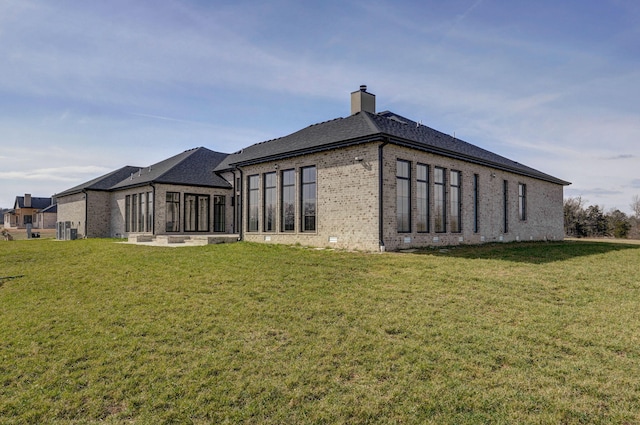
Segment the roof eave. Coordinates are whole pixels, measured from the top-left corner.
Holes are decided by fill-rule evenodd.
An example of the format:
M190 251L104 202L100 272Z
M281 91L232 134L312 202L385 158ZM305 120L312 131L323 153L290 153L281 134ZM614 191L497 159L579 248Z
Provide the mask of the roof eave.
M468 162L518 174L524 176L565 186L569 185L572 183L542 173L538 174L532 173L513 167L509 167L503 164L470 156L444 149L392 136L389 136L389 142L395 144L412 148L427 152L461 160Z
M373 135L340 141L303 149L289 151L277 154L259 157L242 161L232 162L228 164L227 168L216 170L216 172L222 172L232 170L235 168L278 160L287 159L293 157L321 152L334 149L384 140L384 135L381 133Z

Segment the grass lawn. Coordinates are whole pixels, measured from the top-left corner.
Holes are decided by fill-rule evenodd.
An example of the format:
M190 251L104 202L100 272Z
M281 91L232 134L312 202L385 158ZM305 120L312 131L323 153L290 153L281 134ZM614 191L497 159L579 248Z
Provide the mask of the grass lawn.
M13 279L0 279L0 424L171 423L340 424L388 423L465 424L640 424L640 245L587 242L501 244L409 253L363 254L260 244L240 243L176 249L118 244L110 240L0 242L0 277L24 275Z

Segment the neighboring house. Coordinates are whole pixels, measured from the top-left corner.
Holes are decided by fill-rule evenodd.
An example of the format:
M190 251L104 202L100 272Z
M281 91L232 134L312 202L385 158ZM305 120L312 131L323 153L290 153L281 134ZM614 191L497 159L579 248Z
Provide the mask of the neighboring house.
M199 147L147 168L122 169L57 195L59 222L69 221L77 225L78 237L187 234L220 232L236 233L246 241L294 244L374 251L437 245L473 244L494 241L563 240L563 187L569 183L435 130L389 111L375 113L375 96L362 87L351 94L351 116L315 124L284 137L255 144L229 155ZM100 202L88 202L92 197L100 198ZM100 189L90 189L99 183Z
M236 199L236 220L241 238L248 241L312 245L367 250L394 250L421 246L525 240L563 240L563 186L569 183L432 129L419 123L388 111L375 113L375 96L362 87L351 95L351 116L315 124L284 137L253 145L227 157L216 169L228 182L233 182Z
M53 204L37 212L35 216L34 223L34 228L39 229L53 229L56 227L57 215L57 204Z
M212 171L227 155L201 147L190 150L148 167L125 167L55 195L58 202L59 239L70 239L88 237L123 237L135 234L161 235L166 234L199 234L212 232L232 233L232 213L224 206L230 204L230 184Z
M56 212L53 198L37 197L32 197L30 193L23 196L17 196L13 208L5 212L4 217L4 227L9 228L22 229L26 228L27 224L31 224L32 229L51 229L55 227L56 217Z

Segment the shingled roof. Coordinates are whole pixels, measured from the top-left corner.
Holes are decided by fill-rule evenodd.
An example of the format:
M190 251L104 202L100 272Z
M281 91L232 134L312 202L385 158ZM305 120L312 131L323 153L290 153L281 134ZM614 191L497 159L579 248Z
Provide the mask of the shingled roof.
M228 154L216 152L203 147L199 147L185 151L167 159L147 167L126 166L57 194L56 197L67 196L87 190L109 191L131 187L146 185L152 183L159 183L194 186L230 188L230 184L218 175L213 172L213 168L221 162Z
M141 167L130 166L126 166L96 178L71 188L55 195L57 197L70 195L81 192L85 190L108 191L113 186L128 177L133 173L137 172Z
M52 205L52 198L40 197L31 197L31 207L26 208L32 208L37 210L41 210L46 208ZM17 196L14 205L14 210L17 209L25 208L25 196Z
M221 177L212 171L228 154L212 151L203 147L199 147L186 151L160 162L144 168L139 168L123 180L111 187L112 190L155 183L210 187L218 187L227 188L231 187L229 183Z
M539 171L428 127L389 111L381 112L376 114L362 111L345 118L340 118L312 125L287 136L252 145L227 157L216 167L217 171L227 170L237 166L247 165L358 144L376 141L383 141L491 167L563 185L570 183Z

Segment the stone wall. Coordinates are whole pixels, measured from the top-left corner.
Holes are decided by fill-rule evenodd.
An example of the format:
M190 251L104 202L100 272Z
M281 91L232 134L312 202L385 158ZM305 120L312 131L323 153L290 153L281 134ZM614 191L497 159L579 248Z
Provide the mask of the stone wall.
M462 243L478 243L499 241L562 240L564 236L563 221L563 186L509 172L394 145L387 145L384 149L384 212L385 242L386 248L391 250L430 245L454 245ZM461 171L462 194L462 232L451 233L448 225L445 233L434 233L433 188L433 179L434 167L441 167L446 170L447 182L446 186L447 200L447 223L450 223L450 202L449 171ZM396 204L396 163L397 159L411 161L411 195L412 203L411 218L412 226L410 233L397 233ZM415 226L417 215L415 199L417 194L415 177L417 163L429 165L430 228L430 233L418 233ZM519 184L526 184L526 221L519 218L519 201L518 190ZM478 231L474 233L474 174L478 174ZM504 204L503 189L505 179L508 183L507 199L508 229L504 233Z
M276 161L272 161L241 168L243 181L242 188L235 188L235 193L242 193L242 218L243 238L248 241L295 244L375 251L380 249L393 250L426 246L438 246L499 241L561 240L563 236L563 186L491 168L391 144L384 146L383 197L383 241L379 241L379 210L378 143L371 143ZM447 182L447 222L450 223L449 172L455 170L461 172L461 232L452 233L448 225L444 233L434 233L433 194L433 167L446 168ZM301 232L300 179L300 168L313 165L317 166L317 227L315 232ZM409 161L411 165L411 231L398 234L396 211L396 159ZM281 232L280 180L282 170L296 169L296 223L294 232ZM416 167L418 163L429 165L430 232L419 234L415 225L417 216L416 199ZM264 173L277 171L278 200L276 230L272 232L264 232L263 197ZM259 231L247 232L247 178L252 175L259 175ZM518 187L520 183L526 185L526 220L520 220L518 204ZM478 202L478 232L474 231L474 177L476 173L479 181ZM508 231L504 233L504 208L503 183L508 180L507 207Z
M309 245L314 246L369 250L378 250L378 174L377 163L378 149L376 144L367 144L342 149L301 156L286 160L273 161L242 168L243 183L243 235L245 240L250 241ZM294 168L296 185L295 214L295 231L281 232L281 204L277 203L275 232L264 232L263 189L264 173L277 171L276 191L280 194L281 182L281 171ZM304 232L301 225L300 174L301 167L316 166L317 174L317 201L316 230L312 232ZM255 232L247 232L247 176L259 174L259 230Z
M77 229L78 231L78 238L86 237L86 203L85 194L83 192L57 198L57 222L60 223L70 222L70 228Z

